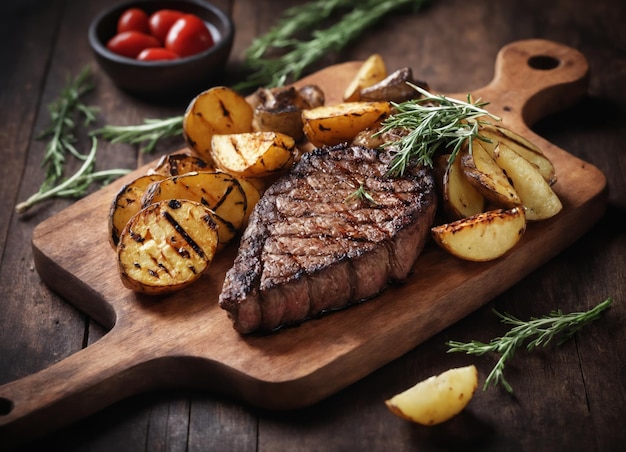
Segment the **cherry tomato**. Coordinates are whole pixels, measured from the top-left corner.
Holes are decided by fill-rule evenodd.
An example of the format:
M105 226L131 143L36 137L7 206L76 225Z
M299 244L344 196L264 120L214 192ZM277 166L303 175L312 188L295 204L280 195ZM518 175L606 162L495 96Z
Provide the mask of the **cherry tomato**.
M154 37L150 35L136 31L125 31L114 36L107 44L108 49L117 54L132 58L136 58L143 49L154 47L160 47L160 42Z
M183 12L169 9L162 9L153 13L149 18L149 23L150 33L163 43L164 43L168 32L172 26L177 20L185 15Z
M119 18L117 26L117 33L121 33L125 31L137 31L148 34L150 33L149 21L148 16L141 8L129 8Z
M197 16L191 14L187 14L175 22L170 29L165 40L165 47L173 51L182 57L192 55L203 51L213 46L214 44L213 38L205 23Z
M150 61L171 60L178 59L181 57L170 50L166 49L162 47L153 47L142 50L140 54L137 56L137 60L144 61Z

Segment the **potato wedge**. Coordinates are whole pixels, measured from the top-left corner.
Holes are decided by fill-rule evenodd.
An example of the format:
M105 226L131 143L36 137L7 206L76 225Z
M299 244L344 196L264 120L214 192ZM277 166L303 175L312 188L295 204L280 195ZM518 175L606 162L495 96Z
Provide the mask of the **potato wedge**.
M216 252L218 241L217 227L213 219L212 212L207 207L195 202L186 200L169 200L150 205L133 216L121 234L117 249L118 269L123 284L129 289L146 294L164 294L178 290L197 280L209 266Z
M306 110L302 113L304 134L313 146L320 147L326 145L336 145L343 142L350 142L360 132L366 129L375 127L391 113L391 106L389 102L347 102L343 103Z
M529 221L534 221L548 219L555 215L562 210L562 204L560 200L549 184L544 178L537 167L515 151L504 142L500 142L494 149L494 155L496 163L505 171L517 193L525 210L526 218Z
M521 207L516 207L508 210L502 209L489 211L452 222L432 227L431 234L436 243L451 254L461 259L480 262L494 260L504 255L518 243L526 228L525 210Z
M446 215L450 220L455 220L472 216L484 211L486 204L485 199L474 187L468 180L461 167L461 163L458 157L454 159L452 163L448 163L449 156L443 156L445 159L445 170L443 174L442 187L443 208Z
M543 153L541 149L524 137L505 127L490 124L486 124L481 126L480 134L488 138L491 142L482 142L483 146L493 157L493 151L500 141L504 143L527 160L535 165L546 181L552 186L556 181L556 174L554 165L548 157Z
M387 101L399 103L412 99L421 97L421 94L416 90L409 83L416 85L428 90L429 88L425 82L415 81L413 77L412 69L408 67L404 67L390 74L384 79L373 85L362 89L360 93L360 101Z
M450 369L438 375L433 376L394 396L385 402L390 411L401 418L427 426L439 424L450 419L462 411L469 403L478 385L478 374L475 365Z
M298 142L304 137L302 115L302 110L322 106L325 100L323 91L316 85L306 85L299 88L294 87L260 88L255 92L251 101L254 107L253 130L278 132L290 136Z
M212 144L211 157L218 168L230 174L245 177L262 177L281 172L289 168L293 162L296 153L295 140L290 136L276 132L252 132L249 133L214 135Z
M343 95L344 102L360 101L360 91L364 88L371 86L383 80L387 77L387 70L383 59L380 54L375 53L369 56L363 63L346 89Z
M186 153L165 154L157 163L154 168L148 171L148 174L160 174L166 177L181 175L191 172L206 171L213 171L216 169L204 160L194 155Z
M474 139L472 143L472 152L470 153L468 147L464 147L456 157L461 159L460 163L463 171L469 181L480 194L488 201L499 207L506 208L510 208L521 205L521 201L514 188L508 180L507 176L485 149L480 140Z
M108 222L109 242L115 248L119 241L119 237L122 231L132 216L136 214L141 208L141 200L146 190L152 183L158 182L166 177L158 173L149 175L140 176L122 187L115 196L109 210Z
M201 93L192 100L185 111L183 119L183 135L188 146L199 154L206 161L211 165L211 139L214 134L225 134L252 132L253 109L242 95L230 88L223 86L215 86Z
M237 233L241 230L248 215L248 204L245 192L238 180L233 176L219 172L196 172L164 179L153 185L147 190L142 199L142 204L144 208L154 203L173 199L194 201L206 206L224 221L218 221L219 226L218 230L219 234L220 249L232 240Z

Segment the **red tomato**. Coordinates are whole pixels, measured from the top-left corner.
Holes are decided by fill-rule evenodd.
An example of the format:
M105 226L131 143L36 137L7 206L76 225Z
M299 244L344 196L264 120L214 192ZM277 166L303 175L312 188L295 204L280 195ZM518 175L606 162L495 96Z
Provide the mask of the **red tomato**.
M141 8L129 8L119 18L117 26L117 33L121 33L125 31L137 31L148 34L150 33L149 22L148 16Z
M137 59L141 61L150 61L171 60L178 59L181 57L170 50L166 49L162 47L154 47L145 49L138 55Z
M166 9L162 9L153 13L149 18L149 23L150 33L163 43L164 43L168 32L172 26L177 20L185 15L185 13L176 10Z
M165 40L165 47L173 51L182 57L192 55L203 51L213 46L214 42L212 36L205 23L197 16L190 14L186 14L185 16L177 20L170 29Z
M131 58L136 58L142 50L152 47L160 47L160 42L154 37L150 35L136 31L125 31L114 36L107 44L107 48L114 53Z

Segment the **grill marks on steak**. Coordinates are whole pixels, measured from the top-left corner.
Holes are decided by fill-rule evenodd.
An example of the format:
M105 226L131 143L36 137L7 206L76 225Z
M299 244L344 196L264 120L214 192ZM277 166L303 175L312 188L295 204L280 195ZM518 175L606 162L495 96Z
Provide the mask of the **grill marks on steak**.
M386 176L391 158L388 152L355 146L340 145L330 148L322 148L303 155L292 171L275 182L266 192L255 208L241 240L239 251L232 268L227 272L219 302L233 320L235 329L241 333L272 330L284 325L295 324L329 310L338 309L375 296L391 282L401 282L406 279L425 244L436 209L434 182L429 170L417 168L402 177L394 178ZM374 199L376 204L350 197L362 185Z

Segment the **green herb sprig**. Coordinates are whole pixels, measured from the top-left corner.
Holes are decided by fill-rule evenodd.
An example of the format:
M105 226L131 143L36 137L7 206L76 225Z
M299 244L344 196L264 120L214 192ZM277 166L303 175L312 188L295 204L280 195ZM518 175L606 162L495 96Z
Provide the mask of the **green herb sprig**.
M85 105L82 98L95 87L91 77L91 70L90 66L85 66L75 78L69 78L67 83L57 98L48 107L51 124L38 135L37 139L49 139L42 161L42 167L46 169L46 174L43 182L37 192L30 196L27 200L16 205L15 211L20 214L25 212L37 203L54 197L77 198L87 193L87 189L93 182L100 181L107 183L116 178L128 173L130 169L114 169L94 172L97 143L96 139L92 139L92 149L85 155L76 149L75 145L77 141L76 133L77 121L82 119L86 127L96 121L97 108ZM67 154L84 162L79 170L70 177L59 183L64 174Z
M397 140L384 143L383 147L389 147L394 152L389 172L393 175L403 175L407 167L414 163L433 167L433 156L441 149L451 149L451 155L449 160L451 163L466 142L471 153L472 140L476 137L480 138L479 127L481 123L486 122L484 117L489 117L497 121L501 119L482 108L489 104L480 100L473 102L469 94L466 102L441 95L435 95L416 85L409 84L422 95L422 97L399 103L391 103L396 111L383 121L377 136L396 129L401 129L407 132Z
M95 181L100 181L107 183L112 180L129 173L129 169L116 169L93 172L94 167L97 147L97 140L93 138L91 148L79 170L61 183L50 188L41 187L39 191L31 196L25 201L18 204L15 209L17 213L23 213L39 202L55 197L76 198L83 196L87 191L88 187Z
M183 116L174 116L166 119L145 119L142 125L121 126L107 125L91 132L91 136L98 136L112 143L139 144L142 152L149 153L153 151L159 140L182 135L183 129Z
M254 41L246 53L246 64L253 71L246 81L236 85L234 89L244 89L255 86L275 87L299 79L306 69L329 53L341 50L392 11L411 5L417 10L426 5L428 0L317 0L303 5L295 6L287 10L276 26L263 36ZM349 9L337 22L327 28L318 28L331 14L340 8ZM309 39L298 39L295 35L311 29ZM278 50L283 52L279 57L272 57L271 53Z
M379 205L365 187L363 182L359 182L359 187L345 198L344 202L348 202L355 199L360 201L364 201L372 205Z
M88 106L82 102L82 97L94 88L90 67L86 66L74 79L70 79L56 100L49 104L48 108L50 116L51 124L36 137L41 140L48 139L42 165L46 170L46 175L41 188L45 190L53 186L62 175L67 152L75 157L81 159L85 158L74 146L77 140L75 132L77 120L82 117L84 125L88 126L96 120L97 107Z
M495 352L501 356L485 381L483 391L490 385L502 384L508 393L512 393L513 389L504 376L505 363L514 356L515 351L527 342L526 349L530 351L539 346L547 346L553 339L558 338L559 345L571 338L579 329L600 317L601 313L611 305L613 300L609 297L593 308L587 311L564 314L561 310L553 311L549 315L538 318L532 318L528 321L522 321L508 314L501 314L494 310L503 323L515 326L503 336L493 339L488 343L473 341L466 343L455 341L446 342L450 348L448 352L462 352L473 355L481 355L491 352Z

